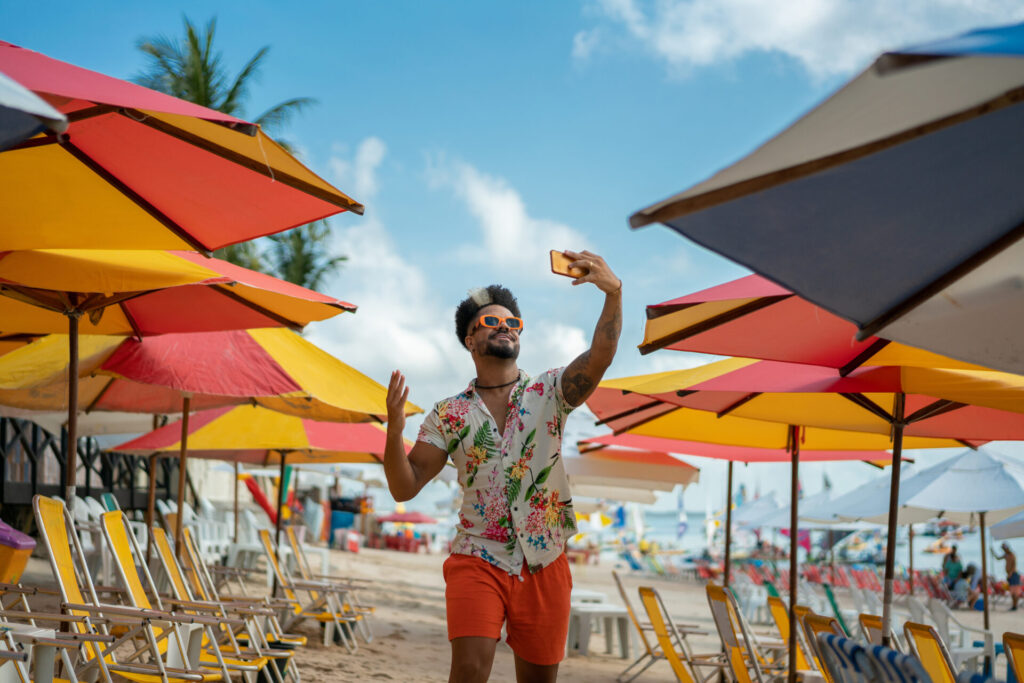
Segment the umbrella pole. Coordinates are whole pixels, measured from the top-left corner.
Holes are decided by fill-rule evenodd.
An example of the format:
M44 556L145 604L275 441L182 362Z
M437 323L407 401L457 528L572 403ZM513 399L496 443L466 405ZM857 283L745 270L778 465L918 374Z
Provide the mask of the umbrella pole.
M183 509L185 493L187 465L187 444L189 429L189 417L191 396L187 394L183 397L182 418L182 424L180 444L177 501L177 510L175 534L175 546L180 559L182 555L182 545Z
M77 465L77 441L78 437L77 420L79 377L79 311L66 312L68 318L69 338L68 397L67 448L65 460L65 503L69 512L73 512L76 497Z
M986 535L985 526L986 522L985 518L986 512L980 512L980 530L981 552L981 576L980 587L982 592L984 615L984 630L990 630L990 618L988 588L987 553ZM986 655L986 671L990 669L991 664Z
M897 519L899 506L900 468L901 470L903 433L904 425L905 395L901 392L895 395L894 412L892 426L892 435L893 449L891 475L890 496L887 528L888 534L886 547L883 598L882 631L882 646L891 648L891 633L894 567L896 544Z
M147 539L146 562L150 562L153 540L152 528L154 524L155 509L156 478L158 465L157 458L157 453L149 455L149 476L147 498L146 520L147 530Z
M275 527L275 542L276 550L279 554L279 548L281 540L282 514L287 493L285 478L286 470L286 452L281 452L280 470L278 491L277 512ZM279 556L277 561L281 562Z
M790 545L789 610L789 623L788 646L789 656L788 679L789 683L796 683L797 678L796 667L796 654L797 641L796 636L797 622L795 612L795 606L797 601L798 543L797 545L798 525L799 450L799 426L790 426L791 475Z
M238 461L234 462L234 495L233 518L234 525L233 536L234 542L238 544L239 528L239 499L238 482L240 474L240 465Z
M734 463L730 460L728 464L726 513L725 526L724 553L724 568L723 583L724 587L728 588L730 584L731 560L731 533L733 486L733 473Z
M908 524L908 547L909 587L909 592L912 596L914 592L914 560L913 549L914 533L913 524Z

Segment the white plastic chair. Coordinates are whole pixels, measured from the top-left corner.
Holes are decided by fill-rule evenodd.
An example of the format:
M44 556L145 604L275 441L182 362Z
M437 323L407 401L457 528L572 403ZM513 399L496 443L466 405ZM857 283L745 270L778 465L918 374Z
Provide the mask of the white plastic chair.
M970 662L972 669L978 670L978 659L986 656L994 659L995 654L994 635L991 631L968 626L959 621L946 603L931 597L928 603L928 609L936 625L936 630L945 643L955 666ZM968 633L978 634L985 645L979 647L973 645L974 637L968 644Z

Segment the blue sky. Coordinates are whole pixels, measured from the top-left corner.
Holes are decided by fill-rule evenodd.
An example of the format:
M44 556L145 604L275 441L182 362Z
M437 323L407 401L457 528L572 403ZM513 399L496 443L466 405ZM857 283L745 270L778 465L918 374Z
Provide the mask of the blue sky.
M1024 19L1021 3L1009 0L909 0L896 15L886 0L779 2L768 0L584 0L580 2L306 2L287 5L273 2L85 3L54 0L44 12L28 4L7 3L0 11L0 38L116 77L132 78L145 64L135 45L142 36L180 35L183 14L200 23L217 16L217 44L232 72L264 44L272 49L245 113L251 116L290 96L314 96L320 103L295 119L281 136L295 144L308 165L368 206L365 217L344 215L334 220L336 248L351 261L324 290L360 305L360 312L311 327L311 339L382 382L394 366L408 372L413 400L425 406L462 388L474 372L452 331L453 307L469 287L500 281L518 293L527 323L521 365L531 372L566 363L585 346L601 306L600 296L547 273L547 250L584 246L604 255L624 281L626 317L621 349L609 377L694 365L705 359L666 351L642 358L634 348L642 338L643 306L744 275L745 271L657 226L630 232L625 221L631 212L688 186L750 150L831 92L882 50L982 26ZM739 468L748 489L788 493L788 471L783 465ZM687 492L687 507L702 508L704 494L721 501L722 464L696 461L704 470L704 483ZM872 474L864 465L831 465L833 483L851 485ZM805 489L818 490L823 465L806 466ZM571 424L579 432L590 428L582 415Z

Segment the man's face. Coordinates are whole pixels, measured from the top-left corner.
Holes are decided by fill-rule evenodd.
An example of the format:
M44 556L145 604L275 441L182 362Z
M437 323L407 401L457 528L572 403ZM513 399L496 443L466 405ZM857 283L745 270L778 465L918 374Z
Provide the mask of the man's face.
M489 305L479 310L470 327L470 351L474 350L482 356L490 356L505 359L516 359L519 354L520 347L518 331L511 330L503 323L496 328L488 328L479 324L479 318L484 315L494 315L504 318L513 316L512 312L500 305Z

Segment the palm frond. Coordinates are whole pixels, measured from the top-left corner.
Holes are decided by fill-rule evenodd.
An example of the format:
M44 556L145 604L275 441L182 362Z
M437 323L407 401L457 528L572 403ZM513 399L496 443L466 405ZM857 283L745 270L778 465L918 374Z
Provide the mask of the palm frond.
M238 108L239 104L247 96L249 83L258 76L262 61L269 52L269 46L263 46L255 54L245 65L235 78L224 97L222 111L228 111L228 106L233 110Z
M316 99L307 97L300 97L287 100L272 107L253 120L266 130L272 130L281 128L295 115L318 103Z

